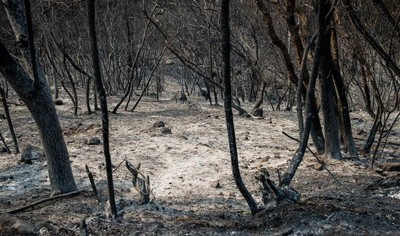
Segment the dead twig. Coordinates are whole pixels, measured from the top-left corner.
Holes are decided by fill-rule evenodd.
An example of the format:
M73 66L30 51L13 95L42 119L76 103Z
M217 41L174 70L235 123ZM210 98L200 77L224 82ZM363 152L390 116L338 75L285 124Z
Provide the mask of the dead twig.
M93 175L89 169L88 165L86 163L85 165L86 173L87 173L90 183L91 186L94 194L96 197L99 203L101 203L101 200L98 194L96 186L94 180Z
M122 165L123 162L124 164L125 160L124 160L122 161L114 168L113 173Z
M67 193L58 195L43 199L37 201L22 207L18 208L5 212L6 213L12 214L23 211L30 208L40 204L43 203L54 200L66 198L78 195L89 190L85 189L82 189L84 190L79 190L72 192Z

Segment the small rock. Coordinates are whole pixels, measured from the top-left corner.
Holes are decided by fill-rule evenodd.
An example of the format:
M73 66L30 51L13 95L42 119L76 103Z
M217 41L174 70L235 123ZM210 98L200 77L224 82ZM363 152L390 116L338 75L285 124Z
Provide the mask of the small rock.
M157 93L151 92L153 93L148 94L148 97L155 98L157 98Z
M0 148L0 152L4 153L9 151L8 150L7 148L3 146L3 147Z
M32 164L32 160L36 160L43 159L45 156L44 150L42 148L38 147L29 144L22 150L20 162L23 162L27 164Z
M59 99L57 99L54 101L55 105L64 105L63 100Z
M101 143L101 141L99 137L91 137L90 139L86 140L86 144L89 145L97 145Z
M263 109L259 108L256 109L252 111L252 115L256 117L263 117Z
M155 128L165 127L165 123L162 121L158 121L154 123L153 126Z

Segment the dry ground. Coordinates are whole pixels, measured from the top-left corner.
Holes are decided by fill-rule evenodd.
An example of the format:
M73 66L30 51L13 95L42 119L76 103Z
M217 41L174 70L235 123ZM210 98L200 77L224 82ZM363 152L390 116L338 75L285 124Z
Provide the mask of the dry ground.
M122 112L111 116L111 140L116 196L119 207L124 213L122 218L109 218L90 191L74 197L44 203L14 215L38 226L41 235L79 235L81 220L85 219L88 231L92 235L310 235L400 235L400 181L396 172L379 174L369 169L361 162L348 159L341 161L327 161L327 166L335 178L324 170L319 170L317 161L311 154L307 154L292 184L301 194L301 202L297 204L282 203L275 210L252 217L245 203L235 187L231 173L223 111L222 106L211 106L202 98L195 96L189 97L189 103L176 103L167 93L161 101L145 97L135 112ZM277 170L285 171L288 163L297 148L297 143L283 135L282 130L297 138L296 113L287 111L267 111L264 119L244 118L235 115L235 123L242 174L247 186L260 203L261 199L258 182L253 178L260 168L267 168L273 179L277 181ZM98 187L106 194L104 158L101 145L86 145L85 140L92 137L101 137L100 114L72 116L71 104L65 94L64 100L67 104L57 107L68 147L76 181L80 189L90 188L84 167L86 163L93 173ZM45 160L35 160L32 165L18 163L20 155L1 153L0 158L0 211L4 212L50 196ZM34 122L26 110L15 97L11 97L10 107L21 146L29 144L41 145ZM124 165L118 166L124 159L136 164L140 163L143 174L150 176L153 194L153 203L146 205L138 205L139 195L132 186L130 174ZM352 112L352 117L354 132L357 138L365 139L373 120L361 112ZM399 161L398 143L400 138L400 130L397 125L390 137L391 141L379 162ZM164 121L172 133L163 133L158 129L152 128L156 121ZM9 137L5 120L1 120L1 132L5 137ZM392 178L392 185L381 183ZM111 98L110 105L116 103L116 98ZM369 157L362 157L366 163Z

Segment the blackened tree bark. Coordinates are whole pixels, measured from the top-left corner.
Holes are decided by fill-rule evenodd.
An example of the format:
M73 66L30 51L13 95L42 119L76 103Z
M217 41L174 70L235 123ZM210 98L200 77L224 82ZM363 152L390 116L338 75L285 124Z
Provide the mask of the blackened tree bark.
M330 27L326 27L330 24L330 18L325 18L324 26L325 29L322 33L325 39L321 45L321 53L320 72L319 79L320 77L321 99L321 104L324 123L325 145L325 157L330 158L338 159L342 159L340 148L340 144L338 124L336 116L335 106L334 91L334 87L332 75L332 71L333 65L331 47L331 31ZM331 5L328 1L320 1L321 7L325 14L330 9Z
M252 109L251 114L254 115L254 113L261 105L264 100L264 94L266 89L267 83L264 81L261 82L260 91L260 96L256 102Z
M222 44L222 49L224 68L224 83L225 87L224 94L224 98L225 112L227 128L229 144L231 159L232 170L234 178L236 185L248 204L250 210L253 215L258 212L258 208L256 203L253 197L244 184L241 175L238 161L238 157L234 125L232 109L232 104L230 66L230 53L231 49L230 40L229 12L229 0L222 0L221 7L221 22L223 43Z
M85 100L87 111L89 115L93 113L92 112L90 104L90 83L92 79L93 78L88 77L87 79L86 77L85 92L86 96Z
M43 147L46 155L50 182L51 187L54 192L59 192L63 193L70 192L77 190L72 171L68 155L68 151L64 139L62 131L46 79L41 71L39 61L33 60L36 70L35 80L32 80L29 74L31 58L31 50L34 54L33 34L28 35L28 28L24 5L22 1L14 0L3 0L8 17L21 50L25 69L10 55L4 44L0 40L0 72L25 104L32 115L38 127ZM29 50L29 41L33 42ZM31 40L27 39L31 36Z
M105 158L107 177L109 197L109 202L112 216L117 216L117 211L115 199L113 182L112 169L112 164L109 143L109 121L107 105L106 91L105 91L101 77L101 73L97 42L96 30L95 25L95 11L94 0L88 0L88 4L89 34L92 56L92 60L95 80L97 91L99 97L102 114L102 122L103 144Z
M337 36L336 28L332 28L331 35L332 63L332 72L333 80L335 88L337 101L338 102L337 106L339 114L338 113L340 124L340 131L342 135L345 146L350 156L358 158L358 155L353 136L350 116L346 90L343 79L340 72L339 55Z
M373 112L371 98L371 93L368 84L367 75L365 70L363 66L361 66L360 69L360 74L362 83L361 87L362 89L365 106L365 109L372 118L375 118L375 113Z

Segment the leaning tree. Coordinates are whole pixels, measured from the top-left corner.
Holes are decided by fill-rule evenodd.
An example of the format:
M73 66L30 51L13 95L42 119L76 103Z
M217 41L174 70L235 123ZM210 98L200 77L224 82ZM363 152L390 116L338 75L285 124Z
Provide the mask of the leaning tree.
M11 55L2 41L0 39L0 73L13 88L23 102L25 103L37 125L47 159L50 184L53 191L64 193L74 191L77 189L73 176L72 170L69 159L67 147L65 143L61 127L48 85L39 62L36 58L32 29L29 1L24 2L19 0L2 0L3 4L7 13L7 15L21 53L19 62Z

